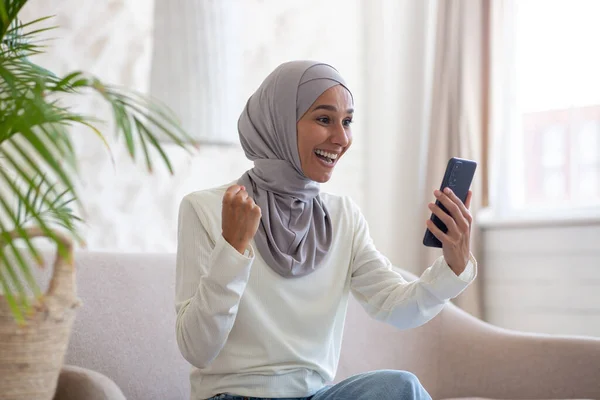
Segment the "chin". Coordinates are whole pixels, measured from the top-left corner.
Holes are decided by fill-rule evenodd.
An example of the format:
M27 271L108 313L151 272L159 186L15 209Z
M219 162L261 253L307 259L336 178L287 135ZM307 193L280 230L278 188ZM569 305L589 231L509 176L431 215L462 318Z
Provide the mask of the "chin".
M324 174L318 174L320 175L313 176L309 176L310 179L316 182L320 183L324 183L328 182L331 178L331 174L322 175Z

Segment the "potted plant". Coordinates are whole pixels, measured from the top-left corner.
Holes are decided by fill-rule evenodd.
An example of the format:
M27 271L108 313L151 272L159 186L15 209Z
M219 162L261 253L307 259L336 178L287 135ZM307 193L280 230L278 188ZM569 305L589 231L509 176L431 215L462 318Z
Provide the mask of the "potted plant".
M167 136L172 143L187 148L193 143L167 108L153 100L132 91L106 84L82 71L58 76L32 62L31 56L45 51L37 35L52 28L45 27L47 16L24 24L16 17L28 0L3 0L0 4L0 399L52 399L64 357L77 303L74 280L73 242L82 240L77 230L80 219L74 210L81 208L74 183L77 156L69 132L72 125L83 124L107 146L106 138L96 127L97 121L91 116L79 114L64 104L65 98L92 92L101 97L110 105L120 143L126 146L131 157L141 154L147 168L151 173L155 154L173 172L169 159L158 138ZM30 268L43 263L42 256L32 240L36 237L45 237L56 245L57 250L52 280L46 293L41 292Z

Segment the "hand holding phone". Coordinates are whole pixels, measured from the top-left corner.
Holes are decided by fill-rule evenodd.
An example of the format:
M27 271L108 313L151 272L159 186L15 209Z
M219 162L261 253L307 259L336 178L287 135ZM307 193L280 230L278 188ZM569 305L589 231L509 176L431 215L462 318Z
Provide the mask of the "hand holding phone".
M423 241L424 246L443 248L445 260L458 275L465 267L470 253L470 232L472 217L468 209L470 201L469 191L477 165L474 161L457 158L451 158L448 163L440 189L435 191L436 203L428 205L432 212L431 216L427 223L427 228Z

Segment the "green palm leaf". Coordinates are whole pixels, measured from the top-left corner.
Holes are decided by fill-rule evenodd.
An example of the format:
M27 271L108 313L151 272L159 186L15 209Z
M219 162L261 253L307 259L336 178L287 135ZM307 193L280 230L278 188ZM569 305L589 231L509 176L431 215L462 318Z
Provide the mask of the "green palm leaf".
M70 131L73 126L80 125L87 127L111 153L106 138L96 127L97 120L93 116L76 113L63 104L65 98L91 92L98 94L109 104L115 123L115 136L123 141L131 158L135 160L140 150L146 168L150 173L154 170L153 159L156 155L172 174L173 168L167 153L162 148L159 137L165 137L177 145L190 150L195 145L188 134L182 129L174 113L158 101L120 87L108 85L83 72L76 71L60 77L30 61L28 57L46 51L38 35L55 27L43 26L51 17L42 17L30 22L21 23L16 16L28 0L0 0L0 11L0 277L1 301L7 302L17 321L24 322L31 308L27 295L29 289L38 300L43 298L31 271L31 260L40 264L42 259L27 228L35 225L53 242L64 257L67 250L57 236L62 230L83 243L79 230L82 220L74 210L84 210L74 185L77 158Z

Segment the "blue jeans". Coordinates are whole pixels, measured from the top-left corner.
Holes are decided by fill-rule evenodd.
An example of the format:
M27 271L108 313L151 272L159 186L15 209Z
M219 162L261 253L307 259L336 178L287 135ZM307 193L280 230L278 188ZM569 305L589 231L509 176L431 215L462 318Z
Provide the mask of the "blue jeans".
M416 376L411 373L405 371L387 370L381 370L361 374L353 376L335 385L326 387L318 392L313 396L301 398L286 398L270 399L249 397L225 394L221 394L213 397L207 400L431 400L431 398L422 386Z

